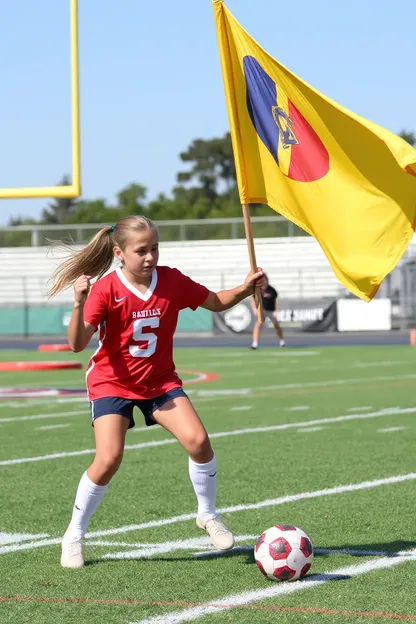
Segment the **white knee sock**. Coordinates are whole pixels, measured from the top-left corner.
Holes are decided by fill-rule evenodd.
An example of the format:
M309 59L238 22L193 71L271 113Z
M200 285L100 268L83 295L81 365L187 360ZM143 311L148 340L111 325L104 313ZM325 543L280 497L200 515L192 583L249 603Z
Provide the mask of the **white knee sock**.
M90 480L86 471L82 476L77 490L74 507L71 521L65 534L65 537L76 538L84 537L88 527L88 523L95 510L105 493L108 486L98 486Z
M217 471L215 454L213 458L209 463L201 464L195 462L189 457L189 474L198 502L198 517L205 522L211 519L217 514L216 507L216 477Z

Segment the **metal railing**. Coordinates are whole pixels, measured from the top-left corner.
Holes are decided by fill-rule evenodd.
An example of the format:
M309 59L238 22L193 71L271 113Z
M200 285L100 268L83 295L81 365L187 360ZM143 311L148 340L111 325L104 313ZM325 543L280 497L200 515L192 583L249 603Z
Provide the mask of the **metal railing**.
M223 218L168 220L154 221L160 233L160 241L181 241L235 239L245 238L243 217L235 217L233 218ZM51 240L66 240L70 239L77 244L86 244L96 232L107 224L94 224L27 225L0 227L0 247L39 246L48 245ZM305 232L294 224L283 217L271 215L272 216L251 217L254 238L276 237L308 236Z
M0 309L12 305L40 305L48 307L65 304L73 304L73 291L70 287L52 300L46 299L46 292L51 285L50 280L51 274L42 273L30 275L23 275L17 270L13 274L0 275L0 291L2 295L0 302ZM298 299L300 300L312 297L340 296L347 291L340 285L328 280L328 270L323 266L309 267L305 268L297 267L286 271L282 271L277 278L271 271L270 275L281 297ZM226 271L214 272L198 268L186 271L187 275L211 289L216 290L231 288L245 279L245 270L231 268Z

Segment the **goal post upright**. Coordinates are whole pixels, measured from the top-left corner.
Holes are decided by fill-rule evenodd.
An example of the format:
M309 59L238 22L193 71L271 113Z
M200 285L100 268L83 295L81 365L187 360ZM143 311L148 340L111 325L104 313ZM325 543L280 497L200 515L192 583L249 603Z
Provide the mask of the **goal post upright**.
M0 199L46 198L72 198L79 197L81 193L80 152L80 122L79 99L79 60L78 37L78 0L69 0L70 8L70 49L71 83L71 136L72 158L72 184L65 186L31 187L0 188Z

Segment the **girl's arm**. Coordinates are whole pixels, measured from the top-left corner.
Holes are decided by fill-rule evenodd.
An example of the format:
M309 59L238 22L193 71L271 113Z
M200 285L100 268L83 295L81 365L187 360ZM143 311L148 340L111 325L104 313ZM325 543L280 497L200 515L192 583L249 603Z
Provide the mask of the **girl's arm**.
M96 330L94 326L84 321L83 310L84 312L84 305L91 287L89 276L83 275L74 282L74 297L75 299L71 319L68 328L68 343L72 351L77 353L85 349Z
M243 300L250 295L252 295L254 290L254 286L265 287L265 280L263 277L263 272L260 268L257 272L250 272L247 276L244 284L229 290L223 290L216 293L211 291L210 292L202 307L214 312L222 312L232 307Z

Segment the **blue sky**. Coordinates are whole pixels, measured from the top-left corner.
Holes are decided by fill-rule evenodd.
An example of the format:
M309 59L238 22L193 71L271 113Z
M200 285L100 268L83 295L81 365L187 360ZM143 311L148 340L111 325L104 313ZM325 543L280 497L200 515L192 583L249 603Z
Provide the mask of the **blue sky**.
M120 189L134 181L146 185L150 199L162 191L168 194L182 165L178 156L194 138L210 138L224 135L228 127L211 0L79 0L81 112L82 136L81 141L83 198L104 198L111 203ZM299 0L295 3L281 3L274 0L228 0L227 5L250 34L274 57L316 88L350 109L395 132L405 128L416 132L416 82L414 74L416 6L413 0L402 0L396 3L385 0ZM0 183L2 187L55 185L71 168L69 62L69 0L14 0L2 6L0 37L2 88L0 100L1 137L0 160ZM38 216L49 199L39 200L3 200L0 204L0 225L6 224L12 216Z

